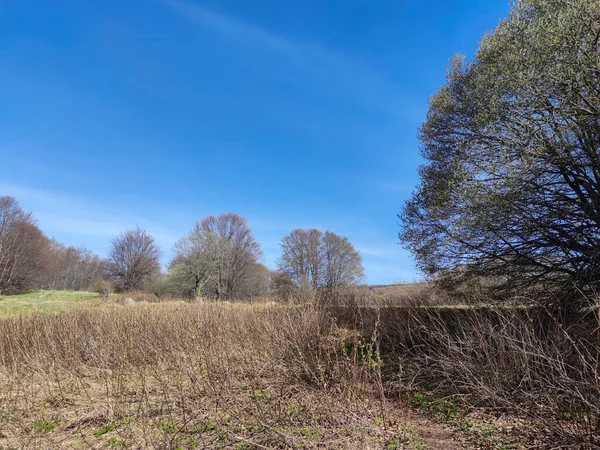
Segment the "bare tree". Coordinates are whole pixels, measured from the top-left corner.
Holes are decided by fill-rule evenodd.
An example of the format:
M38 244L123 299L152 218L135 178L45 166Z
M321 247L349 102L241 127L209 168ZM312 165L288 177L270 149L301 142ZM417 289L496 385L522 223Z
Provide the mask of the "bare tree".
M44 274L47 269L46 265L48 261L47 257L50 246L50 241L40 230L36 225L31 213L26 212L21 208L13 197L0 197L0 294L25 289L38 287Z
M364 270L362 264L362 259L359 253L346 237L341 237L332 232L326 231L322 238L321 249L323 256L323 285L330 289L334 289L338 287L359 283L364 276Z
M278 262L279 271L290 279L302 293L313 292L320 288L325 288L330 291L359 282L363 275L362 259L359 253L347 239L328 231L324 233L316 229L295 229L287 236L283 238L281 244L282 254Z
M304 289L311 288L315 289L322 285L323 265L323 253L321 247L323 237L323 233L316 229L304 230L306 229L296 229L291 231L289 235L283 238L281 242L282 254L278 263L280 272L284 273L300 287Z
M101 267L101 262L100 258L84 247L77 248L72 246L67 246L53 239L50 245L48 268L41 287L52 289L71 290L82 290L86 289L96 280L100 277Z
M107 270L110 275L115 281L116 288L120 291L142 289L148 286L160 273L160 258L161 252L153 237L140 228L137 228L126 231L111 241L112 246L107 263Z
M257 265L262 253L259 243L254 239L245 219L238 215L231 213L215 216L209 216L196 223L188 235L176 243L175 248L176 255L171 264L172 275L193 285L192 289L195 295L203 295L220 299L241 298L253 295L250 287L256 281Z

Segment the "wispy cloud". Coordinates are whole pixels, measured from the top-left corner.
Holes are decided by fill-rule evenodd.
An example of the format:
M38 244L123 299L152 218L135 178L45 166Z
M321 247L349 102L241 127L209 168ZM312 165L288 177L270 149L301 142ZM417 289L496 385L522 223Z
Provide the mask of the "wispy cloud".
M349 100L353 100L412 122L420 120L423 110L422 101L412 98L408 91L392 81L370 69L365 63L316 43L305 43L278 35L241 19L217 13L187 0L159 0L164 4L192 23L215 32L242 45L255 47L275 54L298 69L312 74L328 81L328 85L337 90L342 89Z
M50 236L72 236L74 241L80 242L93 237L95 242L102 241L108 243L110 239L125 230L138 225L148 230L156 239L163 249L169 250L177 238L170 230L145 217L141 217L120 209L113 204L107 204L81 196L64 192L44 190L25 185L5 182L0 182L0 195L9 195L15 197L24 208L32 211L43 231Z

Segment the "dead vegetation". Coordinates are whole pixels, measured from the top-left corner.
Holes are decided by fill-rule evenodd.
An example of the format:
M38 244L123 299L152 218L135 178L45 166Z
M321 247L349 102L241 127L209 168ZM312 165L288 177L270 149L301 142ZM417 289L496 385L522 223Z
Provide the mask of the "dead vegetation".
M423 290L417 296L385 297L379 307L362 307L360 297L333 311L340 325L351 326L365 334L377 330L380 353L383 361L382 377L386 382L386 394L406 398L421 411L468 432L482 448L520 448L535 445L540 448L600 448L600 317L598 308L586 308L563 316L537 303L519 301L517 306L498 305L481 298L472 307L435 305L436 291Z
M97 308L84 307L51 314L26 314L0 319L0 448L341 448L424 449L477 447L490 449L551 448L599 448L600 386L598 375L598 311L590 309L563 320L541 307L432 307L433 299L412 296L377 303L376 295L362 290L339 296L335 306L320 307L275 303L185 302L141 303L129 308L112 302Z
M92 310L86 308L49 315L32 314L0 320L0 448L388 448L437 448L435 442L446 442L445 448L462 448L443 427L424 426L423 419L411 420L395 402L384 400L380 360L375 340L341 328L321 309L278 306L217 303L179 303L139 304L132 308L113 306Z

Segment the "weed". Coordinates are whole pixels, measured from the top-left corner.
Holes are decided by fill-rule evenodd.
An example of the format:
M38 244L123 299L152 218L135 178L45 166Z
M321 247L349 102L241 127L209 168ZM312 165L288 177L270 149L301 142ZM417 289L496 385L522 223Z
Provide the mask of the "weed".
M43 420L39 420L34 423L34 428L36 432L49 432L53 430L54 430L57 425L57 423L53 421Z
M115 448L120 448L125 446L125 441L114 436L108 439L108 441L110 447Z
M116 425L112 424L108 424L108 425L94 432L94 434L96 437L100 437L105 434L116 429Z

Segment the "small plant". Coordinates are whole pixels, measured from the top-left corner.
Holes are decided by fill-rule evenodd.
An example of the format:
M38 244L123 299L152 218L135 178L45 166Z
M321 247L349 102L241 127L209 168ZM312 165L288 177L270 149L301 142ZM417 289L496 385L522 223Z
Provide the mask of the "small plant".
M257 389L259 390L255 390L250 393L250 398L254 400L261 400L265 402L270 402L271 398L269 391L265 389Z
M114 292L114 285L112 281L107 279L97 279L90 287L90 291L100 294L105 302L107 301L109 296Z
M248 450L252 448L251 445L245 442L243 442L236 444L235 447L234 446L235 450Z
M113 448L119 448L124 446L125 444L124 440L118 438L113 436L108 441L109 445Z
M34 423L34 429L38 432L48 432L53 430L56 426L56 422L52 421L43 420L39 420Z
M210 419L200 424L196 427L196 430L201 433L212 431L216 430L218 428L218 424L216 420L212 419Z
M185 437L183 438L178 438L177 441L179 445L177 448L178 449L182 450L186 448L194 448L198 447L199 444L197 440L193 437Z
M314 433L307 427L301 427L303 428L299 428L297 431L300 435L306 437L310 437L314 435Z
M285 411L287 415L291 417L295 417L300 415L304 412L304 408L300 405L295 403L287 407Z
M114 430L117 427L113 424L108 424L108 425L94 432L94 434L96 437L100 437L109 432Z
M423 411L429 414L436 415L442 415L448 420L452 420L456 419L461 415L462 407L464 401L461 397L445 398L437 398L433 396L421 393L414 393L411 398L413 405L417 406Z
M172 421L167 421L165 422L155 422L154 425L160 428L164 431L169 433L173 433L177 431L178 431L179 427Z

